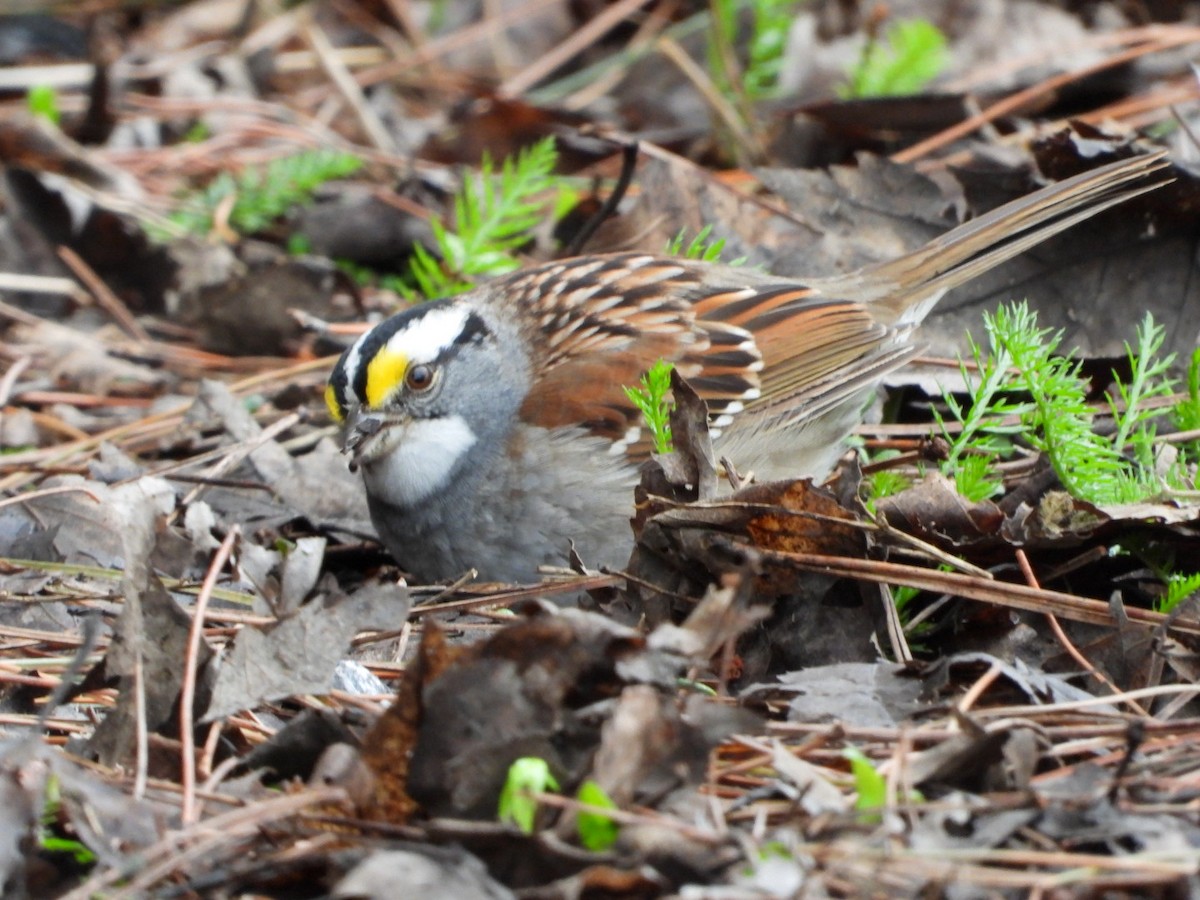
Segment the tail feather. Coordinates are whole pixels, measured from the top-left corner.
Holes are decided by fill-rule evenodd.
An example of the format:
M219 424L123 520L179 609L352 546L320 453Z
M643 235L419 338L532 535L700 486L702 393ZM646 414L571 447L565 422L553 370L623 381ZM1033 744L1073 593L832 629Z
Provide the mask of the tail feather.
M1055 183L1006 204L961 225L902 258L872 266L858 273L864 280L856 291L856 299L872 301L878 318L904 324L918 323L939 296L1059 233L1103 211L1163 185L1169 178L1146 181L1147 177L1168 167L1165 150L1117 161ZM832 286L822 285L822 293L833 294ZM909 286L909 290L896 291L896 285Z

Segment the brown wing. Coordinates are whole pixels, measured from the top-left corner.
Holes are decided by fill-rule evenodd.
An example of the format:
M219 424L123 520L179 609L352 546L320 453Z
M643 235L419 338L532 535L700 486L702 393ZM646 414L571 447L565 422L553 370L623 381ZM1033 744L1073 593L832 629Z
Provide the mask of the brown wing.
M740 414L783 420L813 415L845 396L865 378L876 378L908 357L885 350L890 331L875 321L861 304L823 299L808 289L757 273L642 255L623 254L564 261L515 276L505 288L506 302L514 301L531 327L540 330L544 356L538 363L539 374L521 411L525 420L547 427L578 425L625 444L631 455L640 456L648 449L638 429L642 418L623 391L660 358L672 361L708 404L718 431Z
M815 289L798 285L781 285L744 290L740 296L727 292L710 294L693 305L696 316L709 320L719 320L753 334L763 359L762 398L764 402L786 402L883 347L894 339L892 330L876 321L864 305L853 301L825 298Z
M689 298L704 291L702 270L683 261L643 255L621 254L563 261L519 275L506 286L506 302L515 301L529 326L541 332L542 359L534 361L539 373L522 408L522 418L545 427L581 425L595 433L627 445L632 456L644 455L648 448L640 433L641 415L625 396L624 387L633 385L659 358L671 361L705 399L716 421L729 417L760 394L761 356L749 332L718 322L699 322Z

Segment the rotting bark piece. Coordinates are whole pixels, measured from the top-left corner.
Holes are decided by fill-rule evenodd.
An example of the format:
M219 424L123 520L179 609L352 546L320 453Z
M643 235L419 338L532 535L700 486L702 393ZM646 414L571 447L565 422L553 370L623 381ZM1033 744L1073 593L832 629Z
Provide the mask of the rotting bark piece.
M789 552L863 556L867 550L864 532L855 525L857 517L840 505L831 493L816 485L809 478L786 483L753 486L738 493L735 500L748 504L769 503L769 508L749 518L745 527L756 547L768 550Z
M409 795L407 786L411 757L423 719L422 695L426 685L433 681L469 652L468 648L449 646L440 628L432 621L427 621L417 656L409 666L401 682L396 699L363 740L361 758L373 778L359 780L360 788L370 786L370 794L352 796L364 818L395 823L407 822L416 812L419 804Z

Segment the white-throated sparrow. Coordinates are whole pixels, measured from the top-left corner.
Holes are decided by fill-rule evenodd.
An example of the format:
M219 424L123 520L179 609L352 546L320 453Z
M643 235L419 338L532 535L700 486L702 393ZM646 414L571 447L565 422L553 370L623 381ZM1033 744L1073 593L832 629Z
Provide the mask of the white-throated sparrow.
M646 453L638 412L622 391L660 358L672 361L709 405L717 452L763 478L827 474L877 383L916 352L910 333L943 293L1094 214L1153 187L1145 177L1166 165L1161 152L1115 162L1044 188L957 227L910 254L845 275L800 283L742 269L638 253L586 256L553 262L497 279L456 297L415 306L375 326L345 351L331 375L326 395L331 414L345 427L345 448L362 472L373 521L385 546L405 569L423 582L453 577L474 566L486 580L527 582L542 563L563 561L571 538L588 564L623 564L632 542L628 526L637 464Z

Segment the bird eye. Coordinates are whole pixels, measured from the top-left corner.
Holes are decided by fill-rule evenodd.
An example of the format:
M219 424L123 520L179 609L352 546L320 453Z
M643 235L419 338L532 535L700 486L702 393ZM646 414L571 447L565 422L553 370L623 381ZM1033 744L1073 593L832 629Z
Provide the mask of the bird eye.
M424 364L417 364L409 368L405 376L406 386L411 390L417 392L424 392L432 386L435 376L435 371L432 366Z

